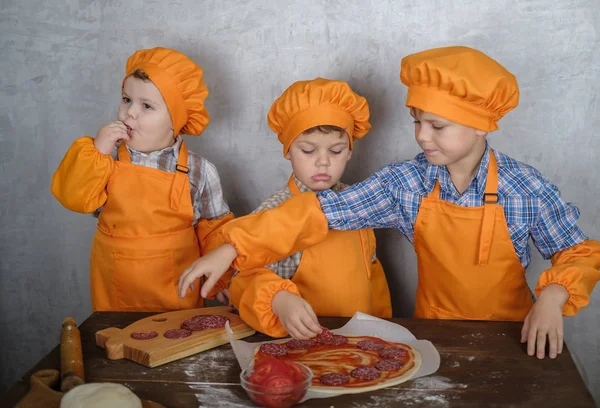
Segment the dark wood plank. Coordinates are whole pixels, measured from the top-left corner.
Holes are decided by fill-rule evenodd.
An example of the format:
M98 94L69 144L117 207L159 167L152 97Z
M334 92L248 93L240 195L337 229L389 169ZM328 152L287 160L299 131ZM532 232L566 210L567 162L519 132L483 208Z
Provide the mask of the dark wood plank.
M566 347L558 358L540 360L526 355L524 346L519 341L521 324L512 322L441 321L406 319L391 319L410 330L416 337L432 341L441 354L441 367L434 375L414 380L399 386L364 394L309 401L301 406L385 406L403 404L414 406L461 406L470 407L481 406L484 400L486 406L570 406L593 407L594 403L580 376ZM203 406L252 406L239 383L240 370L230 346L226 345L151 369L127 360L107 360L104 350L95 345L94 332L109 327L125 327L151 313L95 313L80 326L87 382L108 381L125 383L143 398L157 401L170 407ZM14 404L27 392L29 375L41 368L60 368L59 351L57 347L11 389L4 400ZM340 328L349 319L343 318L320 318L321 323L328 328ZM270 339L266 335L258 334L246 340L259 341Z

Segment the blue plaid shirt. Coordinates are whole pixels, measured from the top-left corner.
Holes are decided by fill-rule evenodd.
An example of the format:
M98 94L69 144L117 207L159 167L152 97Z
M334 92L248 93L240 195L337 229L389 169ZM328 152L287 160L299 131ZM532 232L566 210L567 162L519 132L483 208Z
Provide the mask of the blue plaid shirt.
M330 229L351 230L366 228L396 228L413 243L414 227L422 198L432 192L436 179L440 185L440 199L465 207L482 206L487 176L490 150L488 146L473 180L462 195L458 193L445 166L430 165L423 154L419 154L412 160L387 165L362 182L351 186L337 193L330 190L324 190L318 194L322 209L327 218ZM499 204L503 207L511 239L516 252L524 268L529 265L531 257L528 242L530 236L543 258L548 259L554 254L588 239L576 225L580 213L577 207L562 200L558 188L532 167L517 161L501 153L494 151L497 162L499 179L498 184Z

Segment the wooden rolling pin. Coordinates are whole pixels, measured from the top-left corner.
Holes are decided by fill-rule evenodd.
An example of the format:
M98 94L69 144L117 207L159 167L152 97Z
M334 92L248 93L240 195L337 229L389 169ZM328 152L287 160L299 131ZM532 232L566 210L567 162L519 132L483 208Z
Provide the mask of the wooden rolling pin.
M79 385L84 384L84 371L81 339L79 330L75 321L72 317L66 317L62 323L62 328L60 336L61 375L61 391L66 392Z

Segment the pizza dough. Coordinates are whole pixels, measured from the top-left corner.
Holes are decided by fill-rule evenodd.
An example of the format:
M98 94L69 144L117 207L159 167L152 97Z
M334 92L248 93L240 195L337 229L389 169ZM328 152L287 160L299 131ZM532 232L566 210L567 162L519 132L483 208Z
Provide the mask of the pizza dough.
M133 392L123 385L114 383L90 383L80 385L74 388L65 394L61 401L60 408L117 408L142 408L142 401Z

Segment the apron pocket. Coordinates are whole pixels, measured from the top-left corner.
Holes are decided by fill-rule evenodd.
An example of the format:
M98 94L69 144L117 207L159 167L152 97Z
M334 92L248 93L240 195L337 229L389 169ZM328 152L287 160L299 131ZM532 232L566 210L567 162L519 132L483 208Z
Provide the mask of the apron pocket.
M168 299L177 299L174 281L174 263L172 250L148 255L131 256L116 252L113 253L114 261L114 286L117 293L118 304L121 308L131 310L146 310L169 309L177 308L177 304L169 304Z
M436 319L457 320L491 320L493 314L488 314L478 317L468 317L452 312L443 309L431 304L430 307L430 311L432 315L432 318Z

